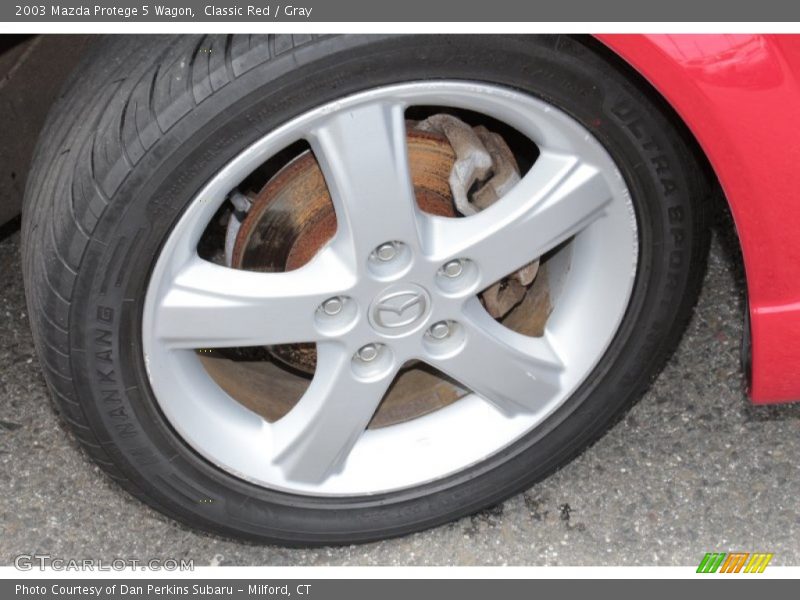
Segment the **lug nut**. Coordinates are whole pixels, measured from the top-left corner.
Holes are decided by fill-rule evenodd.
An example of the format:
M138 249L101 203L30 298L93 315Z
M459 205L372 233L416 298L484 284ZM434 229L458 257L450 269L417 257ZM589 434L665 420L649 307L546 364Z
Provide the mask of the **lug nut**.
M396 256L397 252L397 245L393 242L389 242L382 244L375 250L375 254L377 258L381 261L386 262L392 260Z
M450 324L446 321L441 321L432 325L429 330L429 335L433 338L439 340L444 339L450 335Z
M448 261L442 268L443 275L449 278L455 278L461 275L463 271L463 261L459 259Z
M372 343L364 346L358 350L356 354L358 359L364 362L370 362L376 359L379 353L379 349L377 344L372 344Z
M333 316L339 314L342 310L344 303L343 298L339 297L333 297L323 302L323 303L321 308L326 315Z

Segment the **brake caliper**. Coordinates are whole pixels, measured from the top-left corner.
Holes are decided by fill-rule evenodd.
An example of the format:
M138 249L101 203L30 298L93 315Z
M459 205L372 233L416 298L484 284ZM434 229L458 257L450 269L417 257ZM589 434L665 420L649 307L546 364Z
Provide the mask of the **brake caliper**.
M472 215L491 206L520 181L520 171L513 153L503 138L498 134L491 132L482 125L472 127L456 117L448 114L437 114L415 124L414 128L418 130L436 132L445 136L457 155L449 177L449 182L456 210L464 216ZM480 296L491 317L501 318L522 301L528 288L538 274L539 262L538 258L485 290Z

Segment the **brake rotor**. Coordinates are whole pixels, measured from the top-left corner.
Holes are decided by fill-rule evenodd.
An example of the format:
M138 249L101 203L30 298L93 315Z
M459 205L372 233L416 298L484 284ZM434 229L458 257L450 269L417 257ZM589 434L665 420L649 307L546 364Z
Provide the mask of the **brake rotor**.
M285 166L258 192L236 236L231 259L231 266L252 271L273 272L291 271L305 265L336 233L336 218L333 205L323 174L311 150L301 154ZM418 205L423 212L446 217L456 217L450 185L448 181L456 156L447 138L437 133L409 130L407 135L410 172ZM284 364L305 373L313 374L316 363L315 344L286 344L266 348L270 354Z

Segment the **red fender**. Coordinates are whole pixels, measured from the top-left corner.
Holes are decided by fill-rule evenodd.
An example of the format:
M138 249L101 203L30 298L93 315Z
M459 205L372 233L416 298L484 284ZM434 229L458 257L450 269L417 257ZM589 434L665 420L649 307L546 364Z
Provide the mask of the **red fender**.
M800 84L800 36L792 35L602 35L596 36L648 80L674 108L693 133L713 167L730 204L741 245L746 273L752 338L751 395L755 403L787 402L800 399L800 198Z

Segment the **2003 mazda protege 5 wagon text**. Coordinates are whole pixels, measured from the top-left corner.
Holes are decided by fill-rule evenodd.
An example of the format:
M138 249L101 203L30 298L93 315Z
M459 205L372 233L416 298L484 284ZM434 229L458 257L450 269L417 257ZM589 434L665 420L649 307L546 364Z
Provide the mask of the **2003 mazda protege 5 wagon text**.
M800 399L800 219L796 132L800 123L800 38L793 36L208 36L25 37L3 47L20 55L11 81L32 76L26 65L48 51L53 77L36 79L37 99L52 98L27 175L23 212L23 269L32 326L43 370L56 404L87 452L126 490L173 518L212 532L286 544L351 543L398 535L435 525L497 503L548 475L594 442L642 394L677 344L699 292L708 246L711 197L723 192L735 219L747 272L748 306L743 366L754 402ZM19 123L7 123L8 141Z

